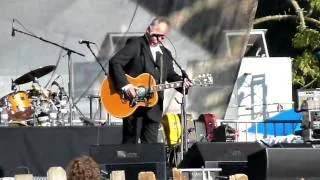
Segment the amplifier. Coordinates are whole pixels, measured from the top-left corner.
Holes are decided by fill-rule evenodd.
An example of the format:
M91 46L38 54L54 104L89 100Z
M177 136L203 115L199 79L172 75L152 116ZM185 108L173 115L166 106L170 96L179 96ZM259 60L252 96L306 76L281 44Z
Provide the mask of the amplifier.
M296 108L296 110L302 112L303 116L302 122L302 126L301 127L303 128L302 135L304 141L313 141L319 139L320 137L319 130L320 132L320 89L301 89L297 91L298 98L298 102Z
M320 89L300 89L297 91L298 99L298 103L297 110L300 111L313 110L320 109Z
M220 168L223 170L218 174L221 176L227 176L238 173L246 173L248 169L247 166L247 159L248 155L252 154L261 150L262 148L259 143L255 142L238 142L234 143L228 142L206 142L204 143L197 143L193 144L191 148L189 148L183 159L179 165L179 168Z
M304 141L312 141L319 140L320 138L320 110L310 110L306 111L304 111L302 112L303 116L302 123L301 127L303 128L301 136L303 137Z
M309 110L309 115L310 129L314 130L316 129L320 129L320 110Z
M138 180L138 176L139 172L144 171L153 171L155 174L158 180L166 180L166 164L165 149L164 145L159 143L153 144L124 144L102 145L91 145L89 151L92 158L100 165L102 170L106 171L109 175L112 171L119 170L124 170L126 179L134 180Z

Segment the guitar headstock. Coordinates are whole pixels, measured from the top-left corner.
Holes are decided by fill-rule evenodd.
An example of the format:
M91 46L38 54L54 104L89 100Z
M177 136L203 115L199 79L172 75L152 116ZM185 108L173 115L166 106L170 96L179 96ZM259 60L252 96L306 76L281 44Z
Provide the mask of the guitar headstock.
M197 77L192 80L193 86L197 86L204 87L212 86L213 84L213 73L204 73L206 74L201 74L197 76Z

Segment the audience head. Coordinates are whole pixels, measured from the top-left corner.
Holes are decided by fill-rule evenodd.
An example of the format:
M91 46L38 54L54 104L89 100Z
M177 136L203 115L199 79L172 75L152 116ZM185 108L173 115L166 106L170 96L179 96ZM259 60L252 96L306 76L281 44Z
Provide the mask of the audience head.
M67 180L67 178L66 171L61 167L50 167L48 171L47 172L47 179L50 180Z
M71 161L67 167L67 174L68 180L100 180L100 167L91 157L84 155L82 156L81 156L72 160Z

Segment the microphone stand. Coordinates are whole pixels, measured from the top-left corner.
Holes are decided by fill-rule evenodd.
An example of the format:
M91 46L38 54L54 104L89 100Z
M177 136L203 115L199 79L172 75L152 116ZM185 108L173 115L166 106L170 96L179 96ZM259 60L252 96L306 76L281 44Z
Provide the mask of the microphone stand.
M74 50L68 48L64 46L60 45L56 43L45 39L39 36L34 35L14 28L13 31L14 33L15 31L32 37L33 37L47 43L51 44L60 48L66 51L67 52L68 60L68 69L69 81L68 85L69 103L70 112L69 110L69 120L70 126L72 125L73 117L73 76L71 53L76 54L80 56L84 57L85 55Z
M182 68L176 60L171 55L171 57L173 61L177 66L180 70L182 75L182 100L180 104L181 104L181 125L182 129L181 142L180 151L181 155L180 159L182 162L184 154L187 152L188 148L188 134L187 130L188 130L187 124L186 109L186 102L187 104L186 96L185 79L191 81L188 76L184 69L182 69ZM157 37L157 39L163 47L165 47L162 42L158 39L160 37Z
M187 100L186 96L185 79L187 79L190 81L191 81L188 76L184 69L180 66L176 60L172 57L173 62L175 63L180 70L182 75L182 91L181 110L181 120L182 128L181 145L180 149L181 153L181 162L183 159L183 157L188 150L188 132L187 121L186 106Z
M105 69L103 65L102 65L98 59L98 58L93 51L90 45L90 43L86 43L86 45L92 54L95 58L96 62L100 65L101 68L104 72L106 77L108 74Z
M91 53L94 57L96 61L100 66L104 73L105 77L109 74L107 72L106 70L99 60L98 58L92 49L89 42L87 42L85 43L87 47L90 51ZM108 112L107 115L108 125L111 125L110 121L110 117ZM99 95L100 110L100 113L101 113L101 99ZM91 96L90 98L90 104L91 102ZM101 118L101 114L100 114L100 118ZM90 119L92 121L91 117ZM91 106L90 109L91 111ZM91 114L89 115L91 116Z

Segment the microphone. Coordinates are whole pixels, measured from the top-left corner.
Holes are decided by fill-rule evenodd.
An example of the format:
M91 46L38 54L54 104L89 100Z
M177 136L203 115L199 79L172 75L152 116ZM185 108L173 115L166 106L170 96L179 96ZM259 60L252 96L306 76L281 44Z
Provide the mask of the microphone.
M15 22L13 18L12 23L12 29L11 36L14 37L15 36L15 32L14 23Z
M81 44L95 44L95 43L90 41L84 40L79 40L78 43Z

